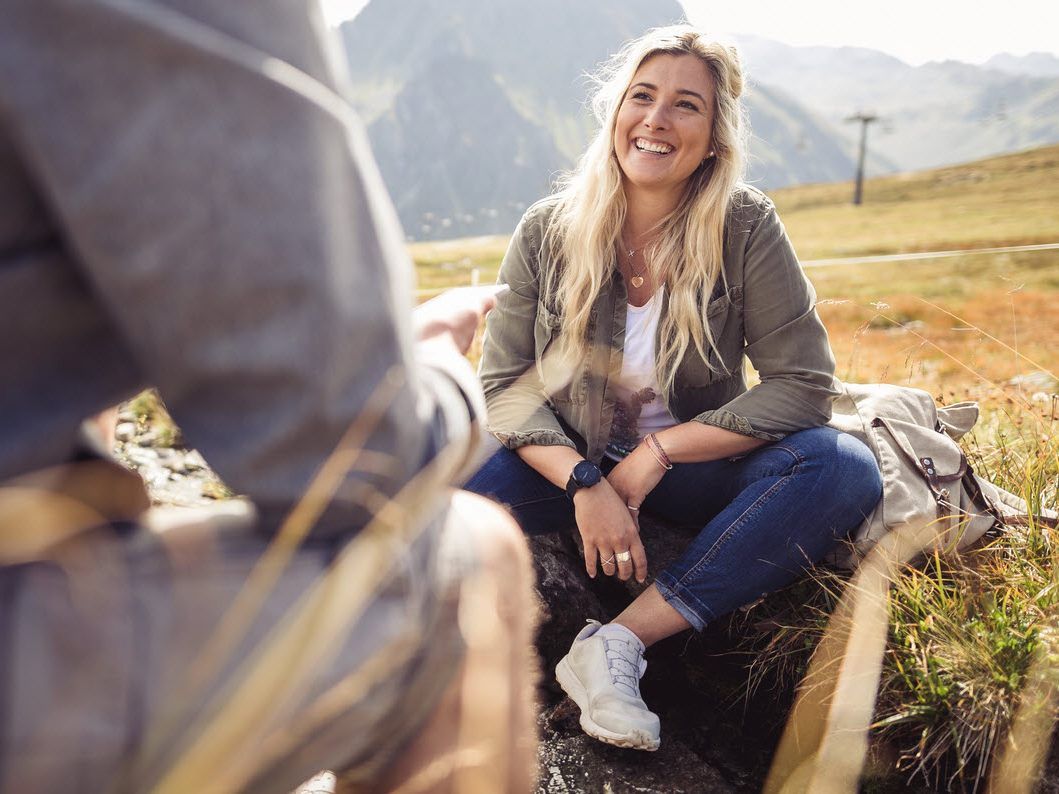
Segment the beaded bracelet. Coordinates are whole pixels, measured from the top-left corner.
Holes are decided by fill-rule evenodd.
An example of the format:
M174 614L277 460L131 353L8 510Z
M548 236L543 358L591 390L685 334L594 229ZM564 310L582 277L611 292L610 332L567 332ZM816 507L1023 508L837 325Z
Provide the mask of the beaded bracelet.
M648 448L654 455L659 464L667 470L671 470L673 465L661 444L656 437L654 433L650 433L643 438Z

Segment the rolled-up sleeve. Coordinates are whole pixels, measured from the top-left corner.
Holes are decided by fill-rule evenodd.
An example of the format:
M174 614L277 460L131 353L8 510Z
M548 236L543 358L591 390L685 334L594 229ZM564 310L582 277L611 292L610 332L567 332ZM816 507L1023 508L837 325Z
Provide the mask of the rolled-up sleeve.
M561 445L575 447L574 443L565 433L546 399L538 367L534 332L539 304L539 262L541 233L535 211L532 207L516 229L501 265L498 281L511 287L499 296L496 308L488 315L479 375L484 389L487 408L487 429L509 450L526 445Z
M694 420L760 439L774 441L792 432L824 424L830 419L832 402L837 393L834 378L835 362L825 329L815 309L815 293L801 267L783 226L770 201L750 232L745 251L743 293L744 350L760 377L759 383L719 408L701 413Z

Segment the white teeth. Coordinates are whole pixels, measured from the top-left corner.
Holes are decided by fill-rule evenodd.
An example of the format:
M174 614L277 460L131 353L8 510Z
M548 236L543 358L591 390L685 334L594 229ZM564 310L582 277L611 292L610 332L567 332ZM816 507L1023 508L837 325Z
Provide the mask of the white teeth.
M639 150L644 151L661 154L667 154L672 151L674 147L663 143L656 143L639 138L635 140L635 145Z

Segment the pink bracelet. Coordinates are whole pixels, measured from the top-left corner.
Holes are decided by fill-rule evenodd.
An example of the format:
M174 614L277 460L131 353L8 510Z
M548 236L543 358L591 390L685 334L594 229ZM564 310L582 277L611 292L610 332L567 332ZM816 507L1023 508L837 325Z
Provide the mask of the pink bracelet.
M661 444L656 437L654 433L650 433L643 438L648 448L655 457L658 463L666 470L671 470L673 465Z

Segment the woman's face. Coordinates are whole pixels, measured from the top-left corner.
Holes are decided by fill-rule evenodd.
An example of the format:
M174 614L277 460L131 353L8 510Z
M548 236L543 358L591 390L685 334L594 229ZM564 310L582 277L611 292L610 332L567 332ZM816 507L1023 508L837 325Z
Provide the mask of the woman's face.
M687 180L709 154L711 146L714 106L714 85L706 66L697 56L660 54L651 57L638 68L618 110L615 127L613 146L626 183L645 190L679 193Z

